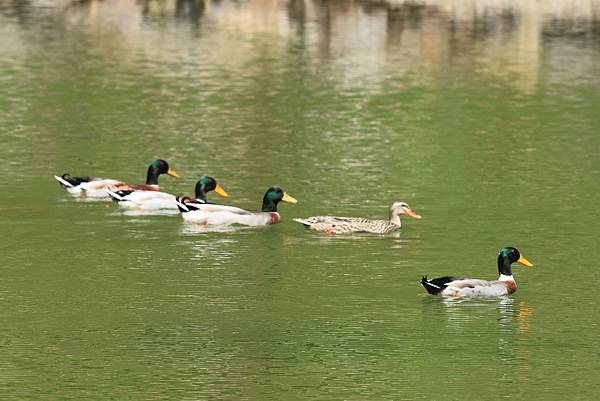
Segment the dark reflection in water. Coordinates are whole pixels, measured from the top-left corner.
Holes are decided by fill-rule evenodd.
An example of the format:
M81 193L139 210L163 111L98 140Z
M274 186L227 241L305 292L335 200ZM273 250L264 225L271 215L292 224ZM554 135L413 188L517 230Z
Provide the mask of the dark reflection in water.
M422 75L421 79L430 80L425 72L446 71L463 74L468 71L505 80L528 94L536 87L542 63L561 71L555 78L589 81L589 70L594 70L600 49L598 0L590 0L581 6L550 2L523 4L498 0L474 7L471 2L453 2L451 6L444 2L326 1L294 0L287 2L250 1L243 4L232 2L206 2L201 0L141 1L91 1L64 1L51 8L36 2L1 2L0 15L4 18L35 30L53 23L75 28L87 26L82 34L109 33L118 37L117 44L125 51L142 51L157 62L204 62L195 49L200 43L187 42L189 35L202 37L202 55L210 54L212 48L234 53L228 59L219 60L225 68L252 62L257 55L251 38L256 35L266 35L294 41L298 45L290 50L306 53L308 66L336 70L335 79L346 87L369 86L376 91L387 76ZM561 67L564 60L561 54L574 46L594 52L588 62L569 69ZM247 44L241 48L228 48L227 33L247 35ZM268 51L272 59L284 57L290 49L279 47L274 40ZM149 47L148 42L173 40L173 45Z
M141 6L142 10L141 12L145 19L149 20L164 19L168 19L174 17L181 22L188 22L194 25L198 25L204 13L206 5L204 0L175 0L175 4L168 2L142 1L138 2Z
M200 62L193 42L187 42L182 34L203 37L203 56L213 47L227 49L227 37L211 41L216 32L254 36L265 34L296 41L308 56L309 65L327 65L337 71L336 79L350 88L360 85L376 88L387 75L419 74L423 71L466 70L504 79L527 93L533 90L539 78L541 64L554 67L561 72L557 79L589 80L588 70L595 68L600 46L599 0L582 1L577 6L570 2L521 3L498 0L474 7L471 2L407 1L326 1L294 0L286 2L249 1L243 4L228 1L176 0L159 2L149 1L61 1L50 7L42 2L14 2L5 0L0 3L0 17L35 30L53 23L75 28L89 27L81 32L86 35L103 32L118 36L117 44L126 51L141 50L157 61ZM564 60L557 52L567 51L574 46L596 52L571 72L561 67ZM243 48L227 50L238 53L226 60L220 60L224 65L251 62L257 54ZM172 46L147 47L149 42L166 40L170 35L175 41ZM285 57L286 49L273 46L267 51L274 57ZM180 24L188 29L172 31L173 24ZM11 32L9 28L4 34L10 42ZM209 25L201 29L201 21Z

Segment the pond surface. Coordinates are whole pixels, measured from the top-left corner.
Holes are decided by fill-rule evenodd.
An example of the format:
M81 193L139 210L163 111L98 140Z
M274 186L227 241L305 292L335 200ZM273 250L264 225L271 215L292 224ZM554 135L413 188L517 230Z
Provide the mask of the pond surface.
M0 281L0 392L2 400L532 400L588 400L600 397L599 296L600 3L595 1L562 2L458 1L398 2L324 1L0 1L0 119L3 174L0 179ZM279 184L300 201L297 205L281 204L282 224L262 229L235 228L208 230L184 227L179 216L126 216L109 203L77 201L58 187L51 175L67 172L142 182L148 162L157 157L166 159L184 178L160 177L163 191L188 194L201 174L213 175L229 193L228 203L256 210L267 187ZM504 299L449 300L428 296L418 282L423 274L495 278L497 252L505 245L517 246L536 266L530 269L514 267L519 292ZM401 233L388 236L329 236L306 231L291 218L322 214L385 217L390 203L406 200L424 219L404 219ZM211 192L210 200L225 202Z

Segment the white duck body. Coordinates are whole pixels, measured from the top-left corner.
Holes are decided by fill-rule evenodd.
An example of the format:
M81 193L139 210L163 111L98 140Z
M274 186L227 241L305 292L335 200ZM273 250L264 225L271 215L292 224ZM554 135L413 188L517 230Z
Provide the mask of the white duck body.
M517 285L512 275L511 264L516 262L527 267L531 267L534 265L529 261L514 247L504 247L500 252L498 256L498 269L499 275L498 279L492 281L477 279L466 279L461 277L451 276L446 276L427 280L427 276L422 277L421 283L428 293L433 295L440 294L444 296L461 297L473 297L477 296L488 297L495 297L509 295L513 293L517 290Z
M73 185L59 176L53 176L61 185L64 188L71 194L75 196L80 196L90 198L103 199L110 199L106 191L109 187L118 185L123 183L121 181L110 179L92 178L92 180L88 182L83 182L78 185Z
M281 217L277 210L277 203L282 200L289 203L294 203L298 202L279 187L271 187L266 191L263 201L262 211L253 213L237 207L211 204L200 204L191 202L185 203L178 201L178 205L182 215L184 222L188 223L204 225L229 225L236 224L248 226L264 226L276 224L281 221Z
M181 214L184 222L188 223L204 225L229 225L236 224L248 226L263 226L275 224L279 222L281 218L278 212L263 212L253 213L240 209L243 213L232 211L221 211L207 212L203 210L196 210Z
M148 168L147 173L146 185L131 185L118 180L110 179L104 179L86 176L84 177L74 177L67 173L60 176L54 176L61 186L71 194L81 197L101 199L111 199L107 191L109 189L114 191L123 190L132 190L159 191L158 180L158 175L165 174L179 178L178 174L170 168L167 162L161 159L157 159L152 162Z
M517 285L512 275L510 276L500 275L498 280L489 281L477 279L465 279L452 281L446 284L446 288L441 293L440 295L456 297L472 297L476 296L489 297L494 297L508 295L514 293L517 289Z
M131 192L125 195L109 190L106 191L117 204L124 209L135 210L143 212L150 212L157 211L162 213L163 211L178 213L177 196L168 193L157 191L150 191L140 190ZM194 210L198 205L206 203L206 192L214 191L221 196L226 197L228 196L227 192L218 184L214 178L207 176L202 176L195 185L195 193L196 199L193 200Z
M126 209L144 211L169 210L176 212L178 210L175 196L168 193L157 191L135 191L125 196L121 196L113 191L107 190L108 194L114 199L118 200L119 207Z

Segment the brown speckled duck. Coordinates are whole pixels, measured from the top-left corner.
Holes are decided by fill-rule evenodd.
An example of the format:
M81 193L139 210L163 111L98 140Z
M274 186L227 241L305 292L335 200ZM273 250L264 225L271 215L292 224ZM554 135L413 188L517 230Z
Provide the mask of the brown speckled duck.
M305 218L297 218L293 220L303 225L308 229L323 232L327 234L342 234L356 232L362 232L378 234L387 234L399 230L401 227L400 215L407 215L413 218L421 219L421 216L413 211L411 207L405 202L394 202L389 209L389 220L377 220L353 217L323 216L316 216Z

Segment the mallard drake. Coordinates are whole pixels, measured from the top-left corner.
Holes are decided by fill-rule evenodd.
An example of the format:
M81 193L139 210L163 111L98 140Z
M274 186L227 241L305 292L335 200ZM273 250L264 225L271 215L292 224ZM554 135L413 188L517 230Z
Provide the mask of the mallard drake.
M501 296L514 293L517 289L517 285L512 275L511 264L516 262L527 267L532 267L533 264L520 254L519 250L513 247L502 248L498 256L498 266L499 276L498 280L489 281L477 279L469 279L451 276L447 276L428 280L426 275L421 279L421 283L429 294L441 294L447 296L459 297L482 296Z
M401 224L400 215L407 215L413 218L421 219L421 216L414 212L412 208L405 202L394 202L389 209L389 220L375 220L363 218L330 216L316 216L305 218L297 218L292 220L304 225L308 229L319 231L329 234L340 234L356 232L363 232L379 234L385 234L393 232L401 228Z
M89 198L104 198L109 199L109 195L106 191L107 187L114 191L125 190L129 191L138 190L155 191L159 191L158 180L158 175L165 174L178 178L179 176L169 165L166 161L159 159L151 162L147 171L146 185L130 185L118 180L110 179L105 179L88 176L77 177L71 176L68 172L60 176L54 176L61 186L71 194Z
M141 191L125 190L113 191L107 188L107 191L112 200L122 208L142 211L173 210L175 213L178 209L176 200L176 196L168 193L156 191ZM209 176L203 176L196 182L195 189L195 198L192 202L204 204L208 203L206 199L206 193L214 190L218 194L224 197L228 196L227 192L217 183L215 179Z
M224 225L237 224L249 226L265 226L279 223L282 219L277 210L277 204L281 201L289 203L297 203L297 200L285 192L282 188L276 187L270 187L266 192L263 198L261 211L254 213L237 207L209 204L201 204L194 202L188 198L177 198L177 204L182 215L184 222L189 223L205 225Z

